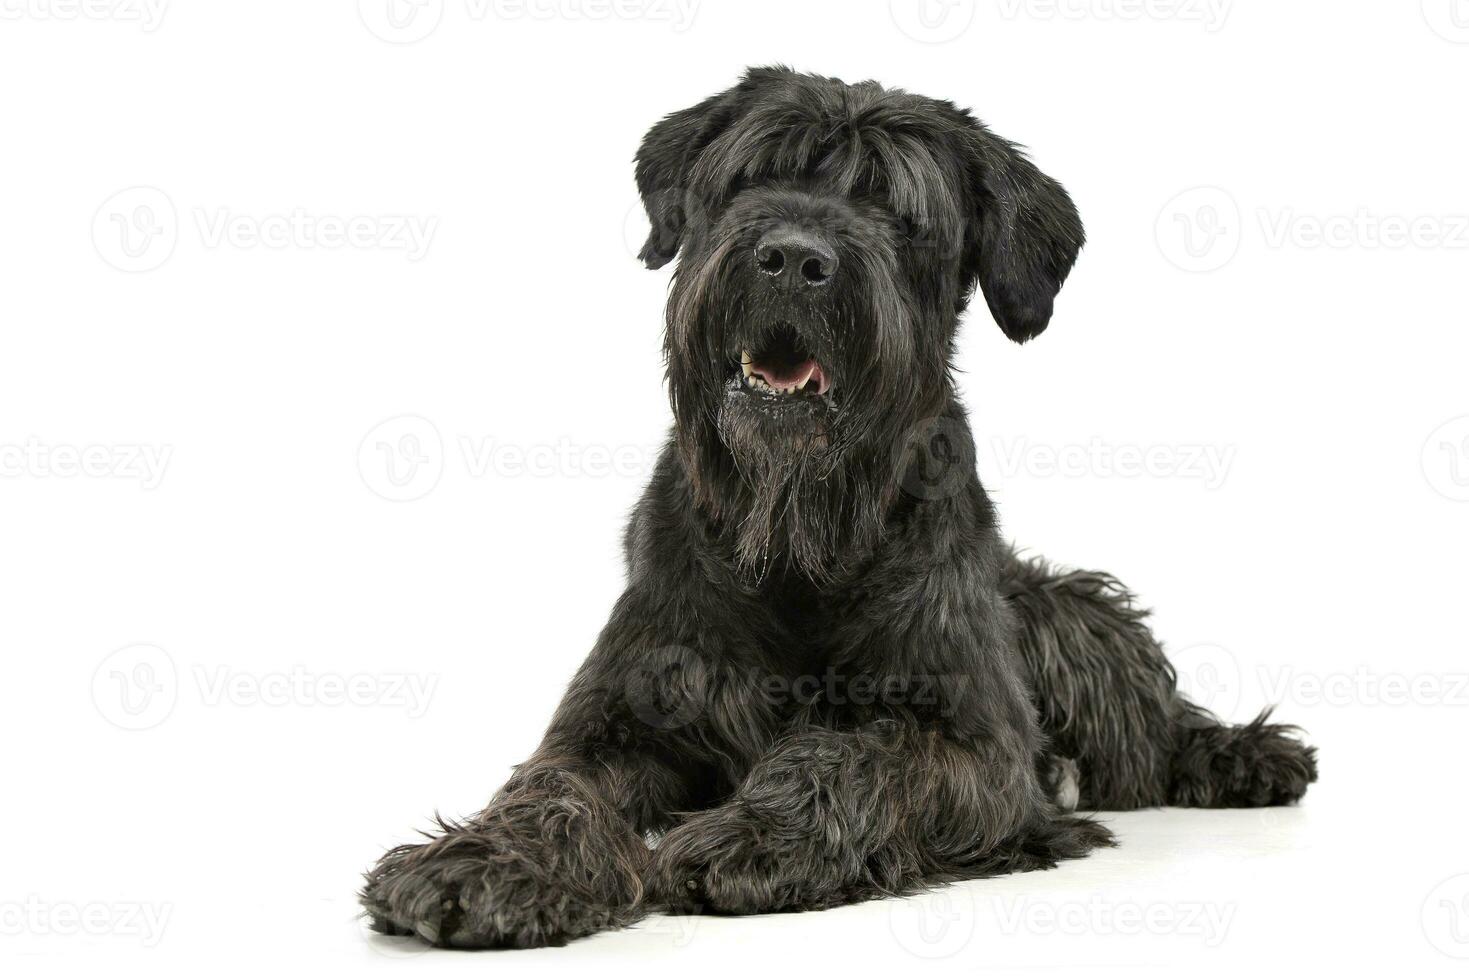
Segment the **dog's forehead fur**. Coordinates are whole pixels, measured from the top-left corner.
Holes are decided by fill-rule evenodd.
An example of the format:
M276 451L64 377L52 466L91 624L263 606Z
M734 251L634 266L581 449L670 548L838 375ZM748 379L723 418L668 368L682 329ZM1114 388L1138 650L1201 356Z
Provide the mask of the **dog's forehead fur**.
M692 184L710 199L725 199L739 185L785 178L806 178L841 196L871 195L885 200L890 211L924 229L957 237L959 220L966 211L967 182L963 140L973 120L951 103L934 100L869 81L847 84L838 79L779 71L751 72L751 80L759 85L759 96L700 152L691 170Z
M638 256L650 268L661 268L726 216L733 202L751 190L791 188L887 213L927 279L957 286L957 301L944 303L949 318L959 315L977 283L998 325L1013 340L1024 343L1044 330L1051 319L1055 299L1085 239L1079 215L1063 187L1038 169L1017 145L994 134L965 108L868 81L854 84L774 66L750 69L736 85L663 118L647 132L636 154L636 181L650 220L650 233Z

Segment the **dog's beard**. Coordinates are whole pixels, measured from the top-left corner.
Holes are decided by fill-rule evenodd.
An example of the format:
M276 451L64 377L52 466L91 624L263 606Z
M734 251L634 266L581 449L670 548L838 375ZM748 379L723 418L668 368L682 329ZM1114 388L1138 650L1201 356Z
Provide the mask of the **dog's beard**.
M856 519L864 493L853 483L851 470L835 454L829 431L809 424L793 426L791 431L772 434L770 421L758 418L732 400L747 397L733 392L718 413L717 436L732 457L738 476L736 516L731 529L736 560L746 578L762 579L773 565L785 559L815 582L823 581L841 574L840 559L865 544L861 531L874 523Z
M732 549L740 574L757 583L775 570L794 570L818 585L842 579L869 555L882 536L883 518L899 490L895 451L888 426L874 424L883 414L809 400L780 401L779 396L765 396L745 390L739 377L724 381L719 400L707 410L705 425L693 419L680 419L679 439L699 500L715 516ZM719 386L711 375L703 384Z
M757 582L778 567L790 568L821 585L841 578L869 556L882 535L885 516L899 492L902 437L915 419L937 411L947 393L942 344L934 344L928 356L919 356L915 335L921 314L899 280L895 251L884 240L844 256L846 283L819 308L782 307L754 285L737 263L745 254L744 242L720 236L679 266L668 311L667 357L679 446L698 502L728 539L741 574ZM757 344L775 329L789 329L814 346L808 352L834 382L830 396L780 395L747 390L738 370L741 348Z

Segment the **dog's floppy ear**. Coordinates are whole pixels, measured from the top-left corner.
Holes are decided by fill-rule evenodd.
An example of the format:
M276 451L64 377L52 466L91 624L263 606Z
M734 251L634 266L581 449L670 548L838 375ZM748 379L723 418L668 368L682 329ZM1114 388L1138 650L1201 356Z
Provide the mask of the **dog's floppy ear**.
M638 257L651 269L660 268L674 258L681 244L690 209L701 206L689 181L690 173L699 156L712 141L727 129L738 115L747 95L774 73L776 69L751 69L737 86L706 99L694 106L670 114L653 126L645 136L635 157L636 183L651 225L650 233Z
M993 317L1008 337L1020 344L1044 331L1052 315L1053 302L1085 241L1082 223L1070 197L1059 183L1044 174L1013 144L996 136L968 115L966 151L978 213L970 228L964 254L964 274L967 287L977 279Z

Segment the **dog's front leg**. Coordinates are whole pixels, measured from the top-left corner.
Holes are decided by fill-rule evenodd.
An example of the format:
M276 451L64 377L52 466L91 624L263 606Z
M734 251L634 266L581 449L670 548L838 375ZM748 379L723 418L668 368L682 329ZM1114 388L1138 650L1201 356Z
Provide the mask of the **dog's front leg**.
M804 726L790 731L755 764L725 804L692 817L669 833L655 850L648 880L657 897L672 906L736 913L813 909L915 890L946 881L1050 866L1063 857L1077 857L1110 839L1104 827L1060 812L1036 775L1044 744L1011 648L1011 618L985 577L987 565L971 560L945 575L922 570L942 567L910 545L895 551L878 571L892 580L932 585L930 602L914 602L905 589L888 595L860 594L836 610L838 658L804 717Z
M706 760L709 732L706 701L718 681L710 675L712 660L692 645L705 642L689 633L689 617L670 607L667 589L660 595L634 588L623 599L565 696L541 746L481 812L463 823L443 825L442 833L423 843L394 848L370 872L361 899L376 928L389 933L415 933L435 945L466 947L558 945L578 936L634 922L645 910L642 878L649 853L642 834L671 825L675 813L698 804L715 767Z
M774 727L759 712L748 671L736 669L719 647L738 641L743 617L726 597L718 604L699 598L695 583L643 582L627 591L557 709L541 746L482 811L462 823L448 824L427 842L391 849L368 875L360 900L379 932L414 933L440 946L544 946L632 923L645 909L642 878L649 855L643 834L671 826L677 815L732 790L735 776L727 769L740 754L729 732L749 733Z
M370 873L360 898L376 929L391 934L415 934L436 946L477 947L558 945L571 938L633 921L639 913L646 847L611 799L610 784L620 778L615 767L596 770L587 759L541 752L525 762L485 810L460 823L441 822L440 833L424 843L397 847L387 853Z
M665 836L655 850L648 885L657 898L675 910L745 914L819 909L880 896L902 894L947 881L1050 866L1060 858L1079 856L1110 839L1103 828L1082 818L1060 816L1002 767L987 762L988 749L896 723L876 723L857 731L811 730L787 736L749 775L729 803L694 815Z

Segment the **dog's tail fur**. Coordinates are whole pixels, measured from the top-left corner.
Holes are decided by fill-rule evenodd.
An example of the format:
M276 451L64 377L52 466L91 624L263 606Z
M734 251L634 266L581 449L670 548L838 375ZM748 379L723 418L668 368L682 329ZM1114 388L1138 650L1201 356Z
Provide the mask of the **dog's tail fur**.
M1150 806L1251 807L1283 804L1298 800L1317 775L1314 749L1296 740L1294 726L1267 724L1268 711L1246 725L1228 725L1178 693L1176 672L1145 623L1147 611L1138 608L1133 595L1112 576L1096 571L1058 571L1041 560L1010 554L1003 588L1020 620L1018 643L1053 755L1075 761L1080 787L1078 806L1083 809L1131 809Z

